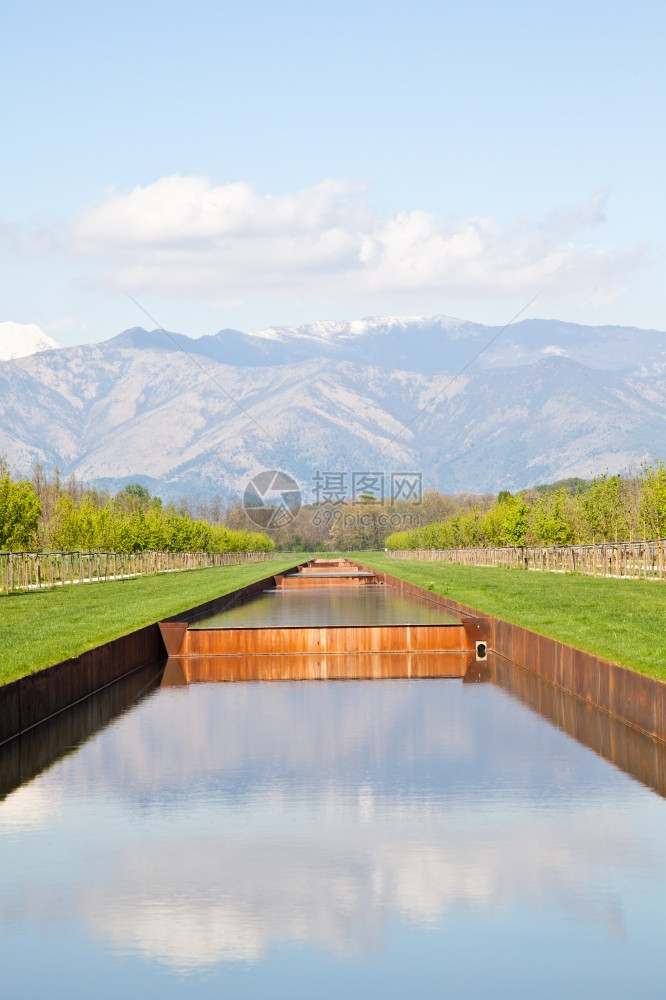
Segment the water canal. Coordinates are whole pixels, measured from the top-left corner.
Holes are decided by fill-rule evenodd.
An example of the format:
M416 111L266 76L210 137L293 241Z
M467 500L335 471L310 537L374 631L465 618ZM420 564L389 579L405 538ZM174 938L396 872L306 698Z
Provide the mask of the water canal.
M4 995L18 997L303 998L578 997L664 997L663 932L666 904L666 748L493 655L460 678L261 683L206 683L170 686L160 664L144 669L0 749L0 956ZM286 593L274 597L267 620L285 608ZM398 619L417 612L392 605Z
M244 601L233 603L219 612L196 619L190 624L190 628L228 628L247 627L258 628L324 626L419 625L451 624L457 622L456 618L430 603L405 597L385 586L371 585L357 588L335 587L304 589L269 589Z

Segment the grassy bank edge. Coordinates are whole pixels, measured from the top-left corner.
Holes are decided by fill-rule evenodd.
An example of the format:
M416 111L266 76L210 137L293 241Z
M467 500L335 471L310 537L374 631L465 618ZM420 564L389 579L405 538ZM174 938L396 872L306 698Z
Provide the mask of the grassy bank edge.
M0 686L79 654L111 640L230 592L302 562L305 556L289 554L270 561L161 574L127 580L77 585L30 592L18 592L0 596Z
M647 581L606 579L567 574L530 573L517 569L470 567L453 564L397 559L375 552L360 552L351 557L371 567L401 578L473 608L586 651L651 677L666 681L666 590L663 584Z

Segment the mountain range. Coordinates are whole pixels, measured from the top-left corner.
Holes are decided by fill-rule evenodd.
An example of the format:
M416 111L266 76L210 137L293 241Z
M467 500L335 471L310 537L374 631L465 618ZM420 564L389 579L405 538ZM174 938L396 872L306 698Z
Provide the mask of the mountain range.
M27 472L34 460L113 490L136 480L166 498L223 496L242 491L248 479L262 469L280 468L293 475L309 497L316 473L421 472L425 483L449 492L513 490L560 478L620 470L645 457L666 456L666 333L623 327L590 327L549 320L524 320L505 329L443 317L376 317L352 322L325 322L299 327L276 327L250 334L228 329L199 339L134 327L103 343L40 351L27 357L0 362L0 451L18 471Z

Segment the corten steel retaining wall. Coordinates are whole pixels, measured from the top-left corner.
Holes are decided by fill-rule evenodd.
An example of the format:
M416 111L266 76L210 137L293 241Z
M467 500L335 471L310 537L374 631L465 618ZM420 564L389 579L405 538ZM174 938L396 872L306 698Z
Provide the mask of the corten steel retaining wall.
M484 547L448 549L397 550L386 553L392 558L434 562L453 563L470 566L516 568L545 572L572 573L597 577L609 577L621 579L642 579L662 581L666 579L666 539L635 542L605 543L581 545L547 546Z
M309 654L351 654L474 651L476 642L467 629L456 622L439 625L298 626L266 628L258 627L189 629L184 614L161 621L159 625L169 657L258 656L305 656ZM282 589L291 583L296 587L317 584L321 587L362 585L380 580L380 575L365 569L366 577L359 576L355 565L350 568L357 576L316 578L300 566L272 578L277 589ZM265 582L259 582L238 593L233 602L265 588ZM208 612L221 610L222 601L211 601ZM200 617L206 612L200 611L196 617Z
M474 651L475 644L464 627L457 623L440 625L306 626L188 629L185 622L159 623L169 656L189 657L283 655L376 653Z
M0 744L8 740L76 704L136 669L164 655L158 627L155 623L67 660L0 687Z
M83 653L79 656L31 674L0 687L0 744L75 705L119 679L147 664L164 658L164 648L158 624L154 623ZM275 576L270 576L222 597L190 609L167 620L189 621L274 584Z
M666 742L666 683L643 675L558 641L477 611L388 574L377 571L377 576L386 584L407 594L416 594L443 608L460 615L470 635L486 640L490 648L512 662L529 669L558 687L657 739Z
M199 618L219 612L230 606L264 590L275 587L278 576L298 571L298 564L275 575L263 578L232 592L204 603L184 612L162 619L160 623L175 623L179 624L192 622Z
M300 589L329 588L332 583L331 579L304 572L297 575L282 575L277 578L276 582L278 589ZM376 582L374 577L359 577L349 576L334 579L335 587L355 587L371 585Z

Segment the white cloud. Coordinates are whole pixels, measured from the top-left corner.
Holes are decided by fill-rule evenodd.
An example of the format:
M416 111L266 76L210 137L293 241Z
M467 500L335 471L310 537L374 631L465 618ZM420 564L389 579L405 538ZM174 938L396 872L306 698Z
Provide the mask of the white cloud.
M606 193L595 194L587 205L557 210L544 219L523 217L503 227L486 217L443 222L423 210L409 210L382 217L370 209L366 184L328 180L290 196L259 195L248 183L217 184L208 178L173 175L126 194L109 193L103 203L86 211L74 230L74 250L101 260L104 284L136 291L150 290L219 302L255 294L318 296L338 300L390 294L417 296L432 292L485 296L526 295L544 289L557 295L597 303L613 299L622 292L622 276L640 261L640 251L621 253L598 242L580 242L580 230L603 222Z
M43 325L44 330L52 332L57 332L68 331L79 326L76 319L70 315L65 316L60 316L46 322Z

